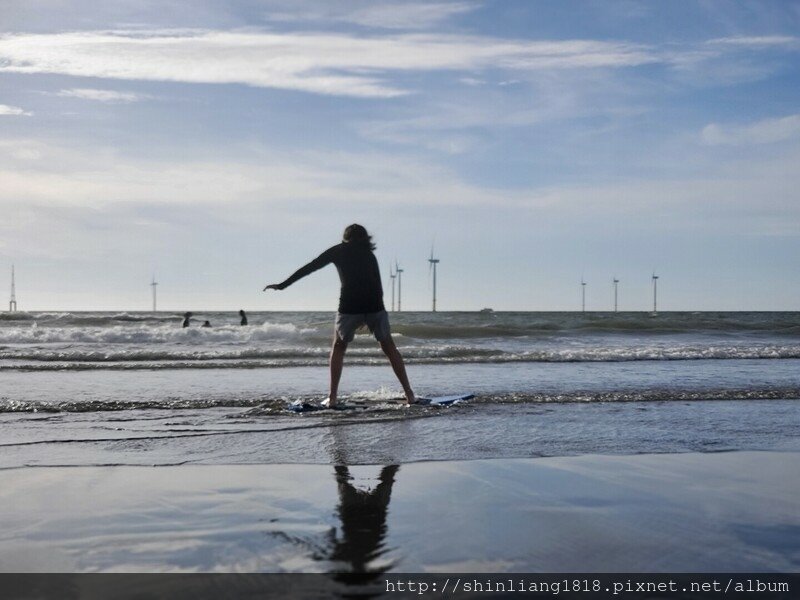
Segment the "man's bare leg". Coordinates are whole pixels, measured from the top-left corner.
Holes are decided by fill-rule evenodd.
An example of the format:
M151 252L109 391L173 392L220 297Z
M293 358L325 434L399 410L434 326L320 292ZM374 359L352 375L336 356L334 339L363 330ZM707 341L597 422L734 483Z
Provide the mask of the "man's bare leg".
M330 390L327 404L332 407L336 405L337 401L338 389L343 367L343 360L347 347L347 343L341 340L335 333L330 355Z
M410 385L406 372L403 359L394 342L390 334L386 339L380 342L381 348L388 358L396 376L404 389L407 404L413 404L416 400L414 393Z

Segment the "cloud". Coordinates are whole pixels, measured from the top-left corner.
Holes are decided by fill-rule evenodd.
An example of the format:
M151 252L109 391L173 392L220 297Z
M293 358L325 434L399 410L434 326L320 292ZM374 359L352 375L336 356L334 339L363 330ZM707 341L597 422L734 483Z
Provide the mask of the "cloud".
M487 85L489 82L485 80L472 77L464 77L459 79L460 82L466 85L474 86L483 85Z
M33 113L24 110L18 107L0 104L0 116L32 116Z
M279 206L305 213L308 206L328 206L345 212L363 207L483 207L489 209L534 209L538 215L556 214L592 218L607 218L611 215L637 215L665 223L707 225L697 214L732 217L754 210L787 226L800 224L800 214L794 192L800 184L800 172L792 168L798 159L797 152L770 160L721 163L704 171L702 176L656 180L624 179L607 184L542 186L508 189L477 185L464 180L455 170L396 153L331 153L319 151L279 152L260 146L248 146L246 160L223 155L206 159L170 161L128 158L106 148L77 148L7 139L0 147L0 208L24 205L102 209L114 205L174 206L177 211L205 206L233 220L244 205L268 212ZM41 160L25 163L5 161L14 148L34 148Z
M718 38L694 45L665 47L661 55L665 62L672 67L679 80L699 86L733 85L762 80L785 68L788 62L776 61L773 56L775 52L792 53L800 50L800 38L787 36L742 36L738 37Z
M409 92L387 82L383 77L396 72L450 70L471 71L489 68L528 70L612 68L637 66L658 60L646 48L633 44L587 40L543 41L516 41L474 36L412 34L380 37L356 37L343 34L309 33L290 34L234 31L191 31L123 32L107 31L49 34L17 34L0 37L0 72L25 73L49 73L81 77L225 84L237 83L258 87L290 89L322 94L382 98L398 96Z
M767 119L746 125L723 125L712 123L703 128L701 135L703 142L709 145L733 145L737 146L775 143L800 136L800 113L779 118Z
M305 201L370 202L406 202L410 195L403 196L413 188L427 200L436 200L436 194L445 188L460 186L451 173L420 161L392 156L313 152L290 153L269 151L260 147L247 147L248 159L237 159L215 155L206 159L166 161L127 157L112 149L100 147L78 147L18 139L0 140L0 207L20 202L40 205L99 208L114 204L143 202L154 204L185 206L202 204L219 207L253 201L272 203ZM36 161L26 160L17 153L21 148L35 154ZM463 199L477 201L475 194L466 194ZM428 194L426 188L436 189Z
M447 128L440 125L437 130L437 124L433 121L416 121L412 119L403 119L396 121L388 121L384 122L376 121L360 123L357 127L358 133L364 138L385 143L413 146L441 153L452 155L462 154L469 151L479 143L481 138L477 135L453 130L464 129L452 121Z
M70 97L109 103L131 103L150 98L148 95L129 92L120 92L111 90L107 90L86 88L75 88L71 89L63 89L56 94L61 97Z
M777 48L800 49L800 38L789 36L775 36L744 36L721 38L712 39L707 42L708 45L727 46L749 48Z
M550 136L562 142L552 147L563 147L576 131L574 124L576 120L590 118L609 126L620 123L628 124L644 111L645 96L604 71L560 71L553 73L538 73L521 80L457 79L462 85L440 90L427 101L424 110L404 106L383 114L379 119L365 118L353 126L359 135L366 139L432 150L454 155L503 143L510 130L552 127L549 131L541 128L535 139ZM576 130L584 133L597 127L587 128L584 121Z
M41 154L34 149L26 148L21 148L10 151L10 156L15 159L20 160L27 161L38 160L41 158Z
M466 2L411 2L397 3L373 2L366 4L361 3L355 6L351 3L336 2L323 5L295 2L291 11L271 12L267 15L268 20L288 22L336 22L347 23L374 28L415 30L424 29L437 25L454 16L476 10L481 4ZM283 9L287 3L283 2Z
M10 166L14 164L14 161L21 161L25 162L39 160L45 155L43 152L47 145L37 141L28 139L10 138L0 139L0 168L6 165Z
M458 81L466 85L472 86L495 85L503 87L505 86L516 85L524 82L518 79L501 80L494 82L490 82L489 80L470 77L461 77Z
M606 184L556 186L530 191L527 206L536 209L539 215L559 214L616 227L622 222L628 231L638 223L640 227L684 232L695 231L705 236L723 231L743 235L797 236L800 229L800 207L796 200L796 190L800 185L800 171L795 168L800 156L795 152L773 159L758 161L734 161L716 166L696 177L651 180L630 178Z
M202 253L208 249L207 228L236 232L211 244L219 248L236 243L262 229L319 231L344 218L355 220L370 217L392 231L397 217L419 221L419 214L435 215L444 222L468 213L463 225L478 231L486 219L511 224L516 233L530 235L525 227L535 226L567 235L583 226L599 231L621 227L629 231L716 234L795 236L800 229L800 212L795 191L800 185L800 171L794 168L800 156L789 153L778 160L745 161L704 169L699 177L647 180L621 176L605 182L506 189L478 185L449 168L398 153L360 153L311 151L281 152L259 145L247 145L238 159L228 146L195 160L129 157L107 148L13 139L0 140L0 212L11 217L0 221L0 238L22 256L40 256L59 261L97 256L100 247L117 256L138 256L144 247L178 255ZM40 158L34 161L15 160L14 148L34 150Z
M367 6L359 10L353 12L351 16L352 22L368 26L401 29L412 29L425 28L439 23L453 16L475 10L479 5L462 2L440 3L433 2L429 3L414 3L397 5L391 4L379 4Z

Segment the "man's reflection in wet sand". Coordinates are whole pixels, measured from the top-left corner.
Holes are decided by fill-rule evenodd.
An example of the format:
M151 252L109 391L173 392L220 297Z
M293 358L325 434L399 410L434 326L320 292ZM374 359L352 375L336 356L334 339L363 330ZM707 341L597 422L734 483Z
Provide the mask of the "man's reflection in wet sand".
M395 561L379 562L387 550L385 541L388 530L387 519L392 488L400 465L383 466L374 488L363 489L355 486L348 466L334 466L334 474L340 500L335 510L340 522L321 537L297 536L278 531L270 533L306 550L312 559L317 562L330 563L327 571L336 580L340 579L349 584L355 583L362 584L367 583L389 570L395 565ZM352 575L359 575L356 580L347 577Z
M335 562L334 571L339 571L338 567L344 564L347 568L343 572L378 575L387 571L393 564L389 564L371 568L369 564L381 557L385 550L386 522L392 487L400 465L390 465L382 468L378 478L379 484L373 489L365 490L355 487L352 483L352 478L348 466L335 466L335 474L339 496L339 504L337 509L341 524L340 530L332 532L330 560Z
M282 533L273 533L305 549L314 561L328 563L327 570L335 580L346 580L348 575L358 575L358 582L363 584L372 581L395 566L396 560L382 560L390 549L385 546L388 532L387 520L392 489L400 468L397 464L382 466L379 476L364 478L360 473L358 479L367 479L371 486L355 485L355 480L349 466L351 452L364 442L363 438L351 438L350 428L333 425L331 429L332 442L327 449L334 467L334 476L338 493L338 503L335 510L339 523L320 539L293 536ZM346 583L353 584L352 578Z

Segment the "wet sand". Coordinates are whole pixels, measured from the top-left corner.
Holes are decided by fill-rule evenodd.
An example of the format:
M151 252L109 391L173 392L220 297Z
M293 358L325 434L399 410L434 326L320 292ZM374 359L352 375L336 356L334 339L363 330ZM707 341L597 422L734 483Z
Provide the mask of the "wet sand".
M800 570L800 459L794 452L729 452L623 456L596 456L413 463L399 466L254 465L225 466L24 468L0 471L0 572L375 572L609 572L796 571Z

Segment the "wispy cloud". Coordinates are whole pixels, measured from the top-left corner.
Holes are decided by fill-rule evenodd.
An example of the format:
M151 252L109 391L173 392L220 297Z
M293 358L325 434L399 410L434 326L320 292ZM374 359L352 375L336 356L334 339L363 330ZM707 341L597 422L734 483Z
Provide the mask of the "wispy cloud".
M230 156L170 161L128 158L108 148L80 149L15 139L0 143L0 207L28 204L97 209L119 204L172 205L179 209L204 205L224 211L249 204L267 210L276 205L296 206L301 212L306 203L322 203L350 211L359 206L472 206L510 209L517 208L577 215L594 214L660 214L684 224L684 212L722 209L770 211L771 215L800 222L800 210L793 195L794 181L800 186L800 173L790 167L798 160L797 152L775 158L722 163L699 176L657 180L624 179L607 184L538 186L521 189L502 189L467 182L453 170L419 158L392 153L330 153L315 151L279 153L262 146L248 146L246 159ZM14 148L27 148L36 152L38 160L26 165L12 162ZM765 199L753 206L753 197Z
M357 126L358 133L365 138L385 143L412 146L451 155L460 154L467 152L480 142L480 137L472 133L465 132L463 127L459 127L456 123L452 123L448 128L438 127L435 122L420 122L409 118L396 121L375 122L375 121L362 123Z
M82 149L15 140L0 146L0 207L9 207L18 203L96 209L118 204L141 203L182 206L215 206L220 208L254 202L261 206L288 203L294 206L307 202L335 203L340 206L376 205L457 205L504 204L516 197L519 202L522 196L466 185L453 171L413 158L384 154L339 153L335 155L313 151L288 154L250 148L251 157L245 160L223 156L189 161L167 161L125 157L117 151L104 148ZM12 151L15 146L36 148L40 160L24 165Z
M699 86L734 85L767 79L776 72L787 67L784 63L774 60L774 54L779 53L791 54L800 51L800 38L790 36L774 35L772 36L748 36L717 38L696 44L667 46L662 49L661 55L665 63L669 64L680 81Z
M272 11L267 15L267 19L275 21L308 23L313 22L334 22L347 23L374 28L406 30L419 30L433 27L454 16L472 11L480 7L480 3L472 2L405 2L401 3L373 2L365 3L340 2L323 4L304 2L291 3L291 10L286 10L288 3L282 2L282 10Z
M783 141L800 136L800 113L778 118L766 119L745 125L724 125L713 123L704 127L701 133L702 140L708 145L752 145L773 143Z
M627 122L646 111L642 92L620 83L616 75L603 71L573 71L525 74L525 80L503 80L495 77L483 79L458 78L459 86L440 91L426 100L425 110L402 107L377 119L365 118L354 125L356 131L366 139L442 152L449 155L462 154L497 143L503 144L503 139L512 129L523 130L549 126L559 128L546 132L539 128L540 135L557 137L562 143L574 133L573 122L583 120L581 131L586 133L585 120L589 118L609 126L613 123ZM567 156L575 153L571 150L565 154L565 160L570 160Z
M657 61L656 57L641 45L591 40L538 41L510 41L476 36L432 35L417 34L377 37L357 37L340 34L294 34L204 31L113 32L115 31L49 34L16 34L0 38L0 72L31 73L52 73L82 77L226 84L230 83L298 90L322 94L368 97L393 97L409 92L383 78L397 72L451 70L471 71L494 67L509 70L526 70L629 67Z
M697 46L658 48L626 42L585 39L544 41L494 38L488 36L418 33L366 36L335 32L287 33L245 30L137 30L133 31L96 31L47 34L11 34L0 37L0 72L45 73L110 79L225 84L236 83L259 87L289 89L321 94L357 97L389 98L414 92L397 77L406 72L461 71L461 81L470 85L484 81L485 70L496 69L506 73L497 80L516 83L517 74L545 71L585 69L617 69L664 62L680 69L696 69L730 53L767 48L800 49L800 38L785 36L719 38ZM475 6L462 3L424 5L420 4L363 6L346 14L392 14L395 9L410 19L414 11L446 13ZM130 102L143 98L129 93L87 88L64 89L63 95L108 102Z
M459 79L460 82L466 85L475 86L483 85L487 85L489 82L485 80L472 77L464 77Z
M453 16L471 11L478 7L476 3L456 2L443 3L431 2L422 2L405 4L378 4L367 6L352 13L351 18L353 22L368 26L401 29L410 29L425 28L435 25Z
M694 177L654 180L630 178L605 184L567 185L531 191L529 204L543 214L547 211L572 217L602 220L613 214L615 219L623 219L629 226L640 220L642 227L679 231L697 231L704 235L725 231L745 235L797 236L800 226L800 211L795 191L800 184L800 172L795 167L800 156L796 152L773 159L736 161L716 165L708 171Z
M59 91L57 95L61 97L70 97L88 100L110 103L130 103L148 99L150 96L143 94L128 92L122 92L110 90L86 88L73 88Z
M707 44L713 46L728 46L748 48L773 48L780 47L794 49L800 49L800 38L792 36L787 36L774 35L770 36L744 36L720 38L716 38L708 41Z
M32 116L33 113L25 110L19 107L0 104L0 116Z

